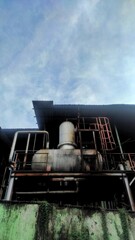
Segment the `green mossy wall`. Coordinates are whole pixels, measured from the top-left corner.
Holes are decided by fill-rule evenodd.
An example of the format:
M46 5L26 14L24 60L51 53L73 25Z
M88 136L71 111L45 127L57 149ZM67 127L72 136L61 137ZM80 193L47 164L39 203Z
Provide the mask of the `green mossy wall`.
M135 221L134 214L129 214L123 209L116 211L118 212L94 211L84 209L70 208L64 208L62 209L51 205L46 202L41 203L35 203L31 204L21 203L0 203L0 240L66 240L135 240Z
M35 224L37 219L38 213L38 205L17 204L9 204L5 203L7 204L0 204L0 240L33 240L35 236Z

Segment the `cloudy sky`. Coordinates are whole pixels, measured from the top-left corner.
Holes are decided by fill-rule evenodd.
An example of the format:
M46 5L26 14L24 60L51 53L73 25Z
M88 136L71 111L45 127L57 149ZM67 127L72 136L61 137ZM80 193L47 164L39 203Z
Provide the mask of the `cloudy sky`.
M0 94L1 98L0 105L0 126L3 128L18 128L37 127L32 104L32 100L53 100L55 104L118 104L135 104L135 0L33 0L0 0Z

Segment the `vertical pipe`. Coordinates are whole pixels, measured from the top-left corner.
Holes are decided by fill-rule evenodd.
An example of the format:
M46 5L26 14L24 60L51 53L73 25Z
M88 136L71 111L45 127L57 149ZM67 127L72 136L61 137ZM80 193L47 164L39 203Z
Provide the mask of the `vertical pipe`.
M7 187L5 195L4 200L8 201L12 200L13 189L14 183L14 176L11 177L12 171L10 168L9 182L8 187Z
M83 116L82 121L83 119L83 127L85 130L85 121Z
M97 154L97 146L96 141L95 132L94 131L93 132L92 131L93 135L94 144L95 148Z
M36 144L36 142L37 134L35 132L34 137L33 149L33 153L34 152Z
M124 179L124 182L126 189L129 201L131 209L133 210L131 211L135 211L135 207L133 198L131 190L129 184L127 176L126 176L122 179ZM119 146L122 157L123 161L124 159L124 154L121 143L118 132L117 128L115 125L115 130L117 139ZM124 171L124 167L123 164L119 164L119 167L121 171Z
M84 162L83 161L83 154L82 145L82 141L81 132L79 130L79 136L80 146L81 160L81 169L83 169Z
M46 136L47 135L43 134L43 144L42 148L44 149L45 146Z
M114 126L117 139L120 150L123 160L124 160L124 155L121 143L119 136L118 131L116 126Z
M26 164L27 157L29 146L30 138L31 134L29 133L28 132L27 142L25 152L23 164L23 168L25 168Z
M12 198L13 189L14 181L14 177L11 177L12 169L10 168L9 180L8 183L10 184L8 184L4 198L4 200L10 201ZM9 158L9 162L12 162L13 160L13 156L15 148L18 135L19 132L16 132L14 136L14 137L10 153Z
M16 132L14 136L14 137L11 149L9 157L9 162L12 162L12 158L13 158L14 151L16 144L17 137L19 132Z
M133 210L131 211L135 211L135 206L132 194L129 184L127 176L125 176L123 177L126 189L129 201L131 209ZM121 171L124 171L124 167L123 164L119 164L119 167Z
M46 149L49 149L49 137L46 143Z
M100 170L101 166L100 165L100 161L98 153L96 140L95 133L95 131L92 131L93 135L94 144L96 152L96 166L97 170Z

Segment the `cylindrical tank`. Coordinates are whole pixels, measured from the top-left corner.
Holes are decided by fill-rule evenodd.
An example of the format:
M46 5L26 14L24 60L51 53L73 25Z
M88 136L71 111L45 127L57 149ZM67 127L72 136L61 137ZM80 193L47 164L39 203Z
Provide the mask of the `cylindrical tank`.
M32 170L38 170L50 172L50 171L59 172L70 172L80 171L81 169L81 161L80 150L74 149L39 149L34 155L32 159L32 166L31 164Z
M76 147L75 140L75 132L73 123L69 121L66 121L62 123L59 128L59 143L58 148L65 149L74 149Z
M61 149L41 149L39 150L33 155L32 162L31 166L32 170L38 170L50 172L76 172L80 171L87 172L98 170L102 170L103 162L103 160L101 154L94 149L86 149L82 151L83 156L83 160L82 158L80 149L63 149L59 148Z

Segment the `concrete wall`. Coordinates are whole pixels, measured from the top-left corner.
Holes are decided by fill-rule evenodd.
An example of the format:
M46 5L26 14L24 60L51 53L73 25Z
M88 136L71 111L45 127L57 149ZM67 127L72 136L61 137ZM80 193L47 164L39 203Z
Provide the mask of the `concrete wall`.
M135 219L133 213L132 215L128 213L123 209L117 211L117 212L93 211L83 209L71 208L65 208L61 209L51 205L45 202L41 203L30 204L18 203L0 203L0 240L62 240L127 240L135 240Z

